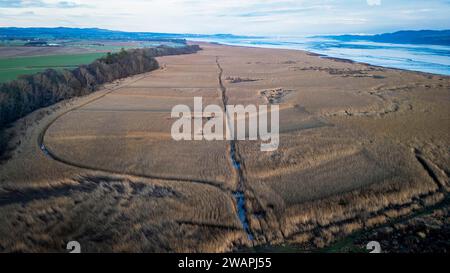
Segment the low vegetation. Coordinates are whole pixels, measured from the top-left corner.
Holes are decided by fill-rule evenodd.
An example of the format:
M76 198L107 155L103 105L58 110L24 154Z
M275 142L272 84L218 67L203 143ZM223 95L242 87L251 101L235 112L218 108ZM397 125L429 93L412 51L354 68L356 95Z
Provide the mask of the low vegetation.
M435 219L448 217L442 206L447 206L450 167L448 129L450 77L386 69L375 73L383 78L344 76L323 71L354 71L352 75L364 74L371 66L321 58L303 52L204 45L202 53L183 56L157 58L163 69L104 85L103 90L72 100L66 100L34 112L15 123L17 148L10 159L0 166L0 251L64 251L67 240L78 240L86 251L131 252L222 252L257 246L295 245L309 251L330 246L337 241L362 230L394 225L395 232L404 236L411 230L427 244L435 244L439 228L403 228L397 224L430 210L443 210ZM233 153L240 165L240 173L233 164L230 142L175 142L170 136L172 105L193 103L192 97L202 96L205 104L219 104L223 94L230 104L280 104L280 145L277 151L262 154L259 142L235 141ZM115 65L129 53L123 52L100 59L98 69ZM385 240L384 232L364 237L354 243L363 247L369 240ZM230 76L260 80L238 84L226 79ZM243 192L244 212L233 194L237 189ZM249 240L240 218L244 213L253 242ZM109 80L101 72L93 83ZM294 62L298 67L315 68L303 70L291 69ZM37 143L43 143L46 149L43 153ZM392 252L403 251L394 244ZM395 111L390 110L392 104L399 105Z

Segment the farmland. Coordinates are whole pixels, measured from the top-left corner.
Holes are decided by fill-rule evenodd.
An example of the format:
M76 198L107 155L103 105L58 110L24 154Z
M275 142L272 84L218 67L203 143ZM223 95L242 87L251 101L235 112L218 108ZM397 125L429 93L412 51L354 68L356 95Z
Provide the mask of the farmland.
M39 56L24 57L4 58L0 58L0 83L16 79L18 76L23 75L31 74L43 71L47 69L72 69L82 64L88 64L97 59L105 55L105 53L87 53L83 54L67 54L61 55Z
M27 75L43 71L46 69L72 69L82 64L88 64L110 52L114 53L124 49L151 47L165 45L175 47L184 45L183 43L175 41L152 41L151 39L144 41L123 41L68 39L55 39L49 38L41 41L46 45L26 45L31 41L25 40L0 40L0 83L10 81L16 79L21 75Z

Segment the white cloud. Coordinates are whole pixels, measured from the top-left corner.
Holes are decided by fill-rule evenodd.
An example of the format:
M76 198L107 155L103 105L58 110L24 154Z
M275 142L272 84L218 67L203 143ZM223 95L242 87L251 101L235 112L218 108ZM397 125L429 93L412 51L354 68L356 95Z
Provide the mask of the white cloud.
M0 0L0 8L62 8L60 9L68 8L72 8L83 7L84 5L79 4L75 2L69 1L62 1L56 0L58 1L29 0Z
M367 0L367 4L370 6L380 6L381 4L381 0Z
M389 32L404 29L437 29L450 28L448 17L450 10L450 2L446 0L425 1L421 0L398 0L394 1L370 0L363 1L359 0L239 0L214 1L208 0L46 0L0 0L0 13L12 15L7 18L0 15L0 26L55 26L78 27L97 27L117 30L183 33L223 33L269 35L297 35L347 33L370 33ZM369 4L374 8L367 8Z

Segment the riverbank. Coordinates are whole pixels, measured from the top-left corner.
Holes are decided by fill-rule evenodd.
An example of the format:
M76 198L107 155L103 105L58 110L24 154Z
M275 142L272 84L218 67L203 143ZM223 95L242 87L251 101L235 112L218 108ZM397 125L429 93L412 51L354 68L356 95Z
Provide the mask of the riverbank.
M362 63L389 68L401 69L411 71L444 75L450 75L450 47L445 45L409 44L382 43L378 42L362 41L347 41L335 39L328 37L263 37L253 38L249 37L241 39L230 37L228 38L204 39L203 42L213 42L224 45L276 49L280 49L301 50L311 52L332 58L346 59Z

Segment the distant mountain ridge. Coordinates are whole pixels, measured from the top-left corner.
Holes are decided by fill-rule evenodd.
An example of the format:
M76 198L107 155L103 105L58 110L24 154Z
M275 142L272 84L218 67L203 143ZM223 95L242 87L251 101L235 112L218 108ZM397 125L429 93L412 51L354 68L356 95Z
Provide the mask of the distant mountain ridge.
M96 28L69 28L65 27L47 28L34 28L0 27L0 39L32 39L36 40L57 39L73 39L96 40L134 40L138 41L147 40L175 40L178 42L188 39L202 38L235 39L250 39L265 38L265 36L251 36L227 34L200 34L178 33L142 32L134 32L120 31ZM442 45L450 46L450 30L423 30L415 31L405 30L391 33L387 33L372 35L326 35L312 36L318 38L327 38L342 41L368 41L384 43Z
M247 36L240 36L229 34L214 34L210 35L206 34L189 34L169 33L147 32L133 32L119 31L96 28L68 28L64 27L50 28L26 28L4 27L0 29L0 38L7 39L15 38L20 39L25 39L29 38L38 39L80 39L95 40L93 39L102 40L144 40L167 39L203 38L247 38Z
M417 31L400 31L392 33L388 33L373 35L338 35L316 36L314 37L329 38L341 41L368 41L384 43L411 44L420 44L439 45L443 45L450 46L450 30L421 30Z

